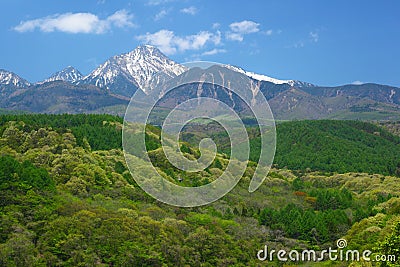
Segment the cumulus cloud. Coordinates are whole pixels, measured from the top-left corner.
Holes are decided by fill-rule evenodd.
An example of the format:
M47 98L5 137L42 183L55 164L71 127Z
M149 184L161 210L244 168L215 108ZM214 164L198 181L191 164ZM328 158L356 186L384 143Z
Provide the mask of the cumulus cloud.
M235 32L245 34L254 33L259 31L258 27L259 25L260 24L252 21L243 20L245 21L231 23L229 26L232 31Z
M226 33L226 38L230 40L237 41L243 41L244 35L252 33L255 33L259 31L259 26L260 24L253 21L243 20L245 21L231 23L229 26L231 30Z
M176 36L174 32L169 30L164 29L154 33L148 33L135 37L139 40L144 42L158 47L162 51L167 54L173 54L178 51L183 52L189 50L198 50L203 48L206 44L211 43L218 45L221 41L221 36L220 32L213 33L206 31L202 31L198 33L193 35L181 36Z
M120 10L104 19L100 19L98 16L91 13L71 13L57 14L37 19L25 21L22 21L18 26L14 27L14 30L22 33L36 30L37 29L43 32L53 32L57 31L75 34L78 33L88 33L101 34L107 32L113 27L121 28L134 26L132 21L133 15L125 10Z
M190 7L181 9L180 12L183 13L191 15L195 15L197 12L198 11L196 7L192 6Z

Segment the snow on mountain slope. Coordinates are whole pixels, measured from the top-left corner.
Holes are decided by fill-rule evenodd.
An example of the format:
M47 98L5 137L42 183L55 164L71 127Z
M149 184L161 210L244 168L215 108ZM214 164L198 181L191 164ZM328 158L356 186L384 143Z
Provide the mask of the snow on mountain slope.
M0 69L0 85L12 85L16 87L24 88L30 86L31 84L27 81L14 73L6 70Z
M58 80L74 83L75 83L79 81L83 78L83 76L78 70L71 66L68 66L68 67L60 71L55 73L47 79L40 83L55 81L59 81Z
M114 56L109 59L102 64L85 77L77 70L70 66L54 74L47 79L36 84L41 84L48 82L61 80L75 84L89 84L94 85L109 91L114 94L129 97L139 88L145 91L154 89L159 83L179 75L186 71L187 67L175 62L163 54L155 47L148 45L142 45L127 53ZM256 80L270 82L276 84L287 84L298 87L308 87L314 85L294 80L282 80L273 78L265 75L254 73L232 65L223 65L232 70L246 75ZM0 70L0 84L6 85L10 84L15 87L27 87L31 85L30 83L11 72Z
M81 83L86 83L93 84L100 87L110 89L112 92L117 86L122 87L126 87L130 84L135 86L145 91L151 89L151 80L156 73L161 72L173 78L186 70L186 68L170 59L163 54L155 47L147 45L143 45L138 47L129 53L118 55L111 58L101 65L81 81Z
M247 75L247 76L256 80L270 82L276 84L288 84L291 86L303 87L308 86L313 86L313 84L305 82L294 80L282 80L274 78L268 76L247 71L239 67L230 65L223 65L227 68L240 73Z

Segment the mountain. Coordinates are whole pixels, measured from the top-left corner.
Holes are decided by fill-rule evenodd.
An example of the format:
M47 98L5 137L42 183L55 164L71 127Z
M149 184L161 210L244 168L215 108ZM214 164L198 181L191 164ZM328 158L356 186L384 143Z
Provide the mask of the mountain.
M174 88L182 80L192 75L194 80L202 80L201 75L205 74L202 69L194 70L177 63L170 59L153 46L145 45L136 48L132 51L124 54L113 56L85 77L73 67L68 67L54 74L43 82L32 84L15 74L5 70L0 70L0 108L6 109L56 113L61 112L73 113L84 112L97 112L123 115L129 99L137 89L141 89L147 94L155 89L164 90L158 86L169 80ZM304 119L320 119L325 118L336 119L379 120L400 120L400 88L378 84L346 85L331 87L324 87L296 80L282 80L248 71L232 65L223 65L225 76L220 75L221 69L215 68L209 71L215 79L221 80L229 88L228 81L237 81L237 77L248 77L253 81L251 87L243 90L248 94L256 95L260 93L264 95L269 103L275 118L281 120ZM200 96L217 98L232 107L238 112L248 112L249 108L227 89L221 86L207 84L203 84L201 90L196 84L186 85L174 92L169 94L169 98L158 103L161 108L170 108L192 97Z
M194 68L169 81L168 87L172 88L184 81L195 80L215 81L228 87L230 82L240 83L244 79L241 75L250 77L255 83L237 85L247 94L256 95L260 93L264 95L268 101L275 118L279 120L308 119L322 119L326 118L335 119L380 120L400 120L400 88L378 84L346 85L335 87L321 87L308 83L292 80L278 80L270 77L247 72L239 68L227 65L223 66L214 66L206 70ZM187 85L165 95L163 100L158 102L161 108L172 108L190 98L200 97L207 97L216 98L243 114L249 111L245 104L223 87L206 83Z
M118 55L111 58L101 65L91 73L80 81L79 84L90 84L95 85L101 88L108 88L112 93L124 96L131 97L135 91L139 88L145 91L151 88L152 80L157 73L162 73L162 77L175 77L184 72L186 68L170 59L163 54L155 47L147 45L143 45L138 47L129 53Z
M92 85L76 85L63 81L55 81L42 84L37 84L24 89L20 89L18 94L12 94L7 98L0 99L0 106L8 109L9 110L19 110L40 113L50 113L54 114L67 113L92 113L99 109L102 109L106 107L122 105L126 106L128 104L128 100L122 97L110 95L108 91Z
M367 84L355 85L347 85L331 87L311 86L306 88L302 88L304 91L317 96L330 97L345 96L363 98L368 98L380 102L389 103L400 104L400 89L396 87L390 86L371 83L365 83Z
M317 86L295 87L283 84L277 85L265 82L260 85L260 90L266 97L270 105L276 119L288 120L297 119L322 119L327 118L334 119L379 120L400 120L400 103L399 98L400 92L400 88L390 86L374 84L352 85L346 85L335 87L321 87Z
M6 87L25 88L31 85L28 81L24 79L12 72L6 70L0 69L0 88Z
M314 87L315 85L305 82L294 80L282 80L270 77L265 75L259 74L253 72L247 71L239 67L231 65L222 65L225 67L234 71L244 74L249 77L259 81L263 81L268 82L279 85L282 84L286 84L291 86L302 87Z
M46 82L59 81L64 81L72 83L76 83L82 79L84 77L83 76L78 70L71 66L69 66L64 69L55 73L52 75L47 79L42 82L42 83Z

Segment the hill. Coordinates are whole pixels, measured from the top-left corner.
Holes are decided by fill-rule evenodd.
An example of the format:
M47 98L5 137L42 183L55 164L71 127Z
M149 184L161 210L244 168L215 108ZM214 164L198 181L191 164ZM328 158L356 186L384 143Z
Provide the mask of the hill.
M312 120L308 121L294 121L278 123L276 127L277 137L277 146L274 162L277 167L303 171L315 171L345 173L350 172L357 172L378 173L388 175L398 175L400 167L400 138L390 133L386 129L370 123L358 121ZM220 152L230 154L228 134L220 127L208 125L206 133L201 125L192 125L186 127L181 139L195 145L208 134L219 146ZM260 141L258 130L253 127L248 127L248 134L250 138L250 160L258 162Z
M1 115L0 160L0 266L110 266L260 266L256 253L265 246L276 249L313 249L320 250L335 246L336 240L345 236L351 248L370 249L374 253L398 255L397 239L400 217L400 189L397 177L362 173L331 174L312 172L300 173L285 169L273 168L262 186L252 194L247 191L249 179L255 164L248 165L245 175L234 190L221 199L204 207L190 208L179 208L165 205L153 199L137 186L125 163L123 153L114 140L120 140L121 118L105 115ZM217 155L220 164L215 164L209 171L210 180L214 179L222 172L226 159L221 155ZM132 172L134 176L146 177L148 171L138 163L138 167ZM159 169L167 179L174 180L174 169L169 173L161 163ZM186 142L185 154L195 154L196 149ZM148 135L155 137L160 131L155 127L148 127ZM389 141L394 137L383 132L379 138ZM325 262L326 266L343 266L343 262ZM306 266L321 266L321 262L308 262ZM341 124L333 124L328 131L333 132ZM268 262L270 266L282 266L278 261ZM368 130L368 124L355 127L359 129ZM157 153L158 147L154 146L150 150ZM335 135L340 136L341 131L337 130ZM353 128L344 124L348 131ZM391 263L395 267L399 260Z

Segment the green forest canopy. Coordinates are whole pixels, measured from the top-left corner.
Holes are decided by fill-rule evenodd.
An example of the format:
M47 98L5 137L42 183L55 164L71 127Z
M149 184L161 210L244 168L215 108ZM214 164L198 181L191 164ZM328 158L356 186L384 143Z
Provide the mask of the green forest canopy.
M285 169L274 168L260 188L254 193L247 192L249 177L254 170L255 163L249 165L244 178L235 189L220 200L204 207L192 208L178 208L165 205L154 200L138 187L127 169L120 146L122 119L106 115L23 115L11 117L11 123L5 117L1 117L0 160L0 266L250 266L259 264L255 254L265 244L274 248L310 248L319 249L334 245L337 238L345 236L351 248L368 249L383 253L392 253L398 256L398 233L400 217L399 178L374 174L356 173L331 175L309 171L301 173ZM311 129L325 127L338 141L347 140L356 147L364 143L363 138L370 138L374 145L381 149L389 144L396 146L397 138L384 132L378 133L379 128L362 128L371 125L355 122L296 122L279 125L277 130L288 134L287 141L298 137L288 131L295 129L307 133ZM220 157L205 175L215 178L223 169L226 159ZM157 128L150 128L153 153L157 153ZM133 175L144 176L149 172L139 164ZM195 154L196 149L186 142L183 151ZM165 174L170 178L177 174L172 170ZM359 140L354 133L367 134ZM323 146L325 138L316 139ZM399 261L387 265L398 267ZM164 166L160 165L161 171L166 171Z

